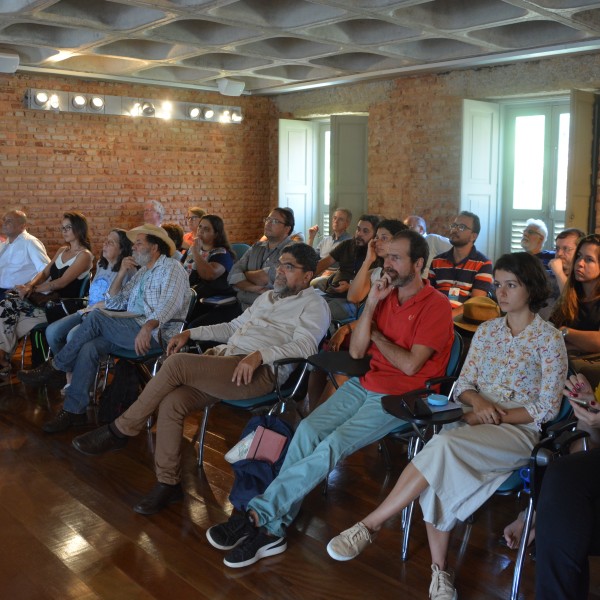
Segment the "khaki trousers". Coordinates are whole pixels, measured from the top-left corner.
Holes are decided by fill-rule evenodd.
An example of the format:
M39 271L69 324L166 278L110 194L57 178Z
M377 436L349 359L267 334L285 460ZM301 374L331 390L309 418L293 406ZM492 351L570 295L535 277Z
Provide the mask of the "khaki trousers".
M120 432L128 436L136 435L145 428L148 417L158 410L155 459L155 470L159 482L173 485L180 481L181 448L184 418L190 413L202 409L223 399L240 400L256 397L270 392L274 389L275 379L272 368L262 365L257 368L250 383L238 386L232 382L233 371L244 356L218 356L209 351L203 355L185 354L174 354L167 359L158 373L146 386L143 392L130 408L115 420L115 425Z

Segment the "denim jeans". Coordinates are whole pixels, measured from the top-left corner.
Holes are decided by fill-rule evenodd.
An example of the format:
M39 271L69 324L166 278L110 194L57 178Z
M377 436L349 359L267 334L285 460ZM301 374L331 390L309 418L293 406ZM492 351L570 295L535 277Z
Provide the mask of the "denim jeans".
M290 525L298 513L304 496L326 477L340 460L361 448L382 438L404 422L385 412L381 405L382 394L371 392L362 387L358 378L351 378L338 391L301 422L292 439L280 472L264 493L250 501L249 508L257 513L260 524L274 535L285 536L286 527Z
M72 383L67 389L63 409L69 412L79 414L85 413L88 404L91 387L94 381L99 362L110 353L120 350L134 350L135 339L140 330L140 326L134 319L113 317L96 310L88 314L77 329L70 341L54 358L54 366L60 370L73 373ZM156 349L160 347L157 341L152 338L151 349Z
M63 318L48 325L45 335L53 354L58 354L72 337L72 330L82 322L82 315L76 312L74 314L68 315Z

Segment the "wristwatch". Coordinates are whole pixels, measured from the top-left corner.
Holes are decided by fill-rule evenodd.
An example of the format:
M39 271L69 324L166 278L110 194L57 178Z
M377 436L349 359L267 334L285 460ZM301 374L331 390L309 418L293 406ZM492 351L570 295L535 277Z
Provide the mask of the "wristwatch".
M569 331L567 327L561 327L560 330L561 333L563 338L566 338L568 335Z

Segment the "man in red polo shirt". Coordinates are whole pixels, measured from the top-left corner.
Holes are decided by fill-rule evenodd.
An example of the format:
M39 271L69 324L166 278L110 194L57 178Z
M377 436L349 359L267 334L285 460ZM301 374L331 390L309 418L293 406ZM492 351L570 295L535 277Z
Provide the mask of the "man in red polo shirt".
M235 514L225 523L210 528L207 532L208 541L218 549L230 551L224 560L225 565L234 568L250 565L265 557L281 553L287 548L285 532L298 513L303 497L319 483L340 460L359 449L382 438L403 422L382 410L381 397L387 394L399 394L422 387L427 379L445 374L453 340L453 324L449 300L420 277L428 256L428 245L422 236L411 230L398 232L390 243L384 265L384 276L373 285L351 340L350 353L355 358L371 355L370 370L365 376L348 380L336 393L301 422L291 442L280 473L263 494L249 501L247 515Z

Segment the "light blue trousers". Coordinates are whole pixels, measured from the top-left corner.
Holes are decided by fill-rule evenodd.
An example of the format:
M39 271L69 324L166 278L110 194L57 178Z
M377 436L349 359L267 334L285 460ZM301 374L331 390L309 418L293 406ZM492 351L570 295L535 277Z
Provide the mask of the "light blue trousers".
M257 513L261 525L274 535L285 536L285 530L295 519L305 495L323 480L340 460L367 445L379 440L404 422L383 411L381 404L382 394L367 391L360 384L358 378L352 378L340 387L338 391L300 423L290 444L280 473L263 494L250 501L249 508Z
M69 412L79 414L85 413L89 400L89 395L100 360L109 354L123 349L134 350L135 339L140 330L139 324L133 318L118 318L107 315L98 310L89 313L83 320L71 339L54 358L54 366L60 370L73 373L72 383L67 389L63 409ZM151 349L161 348L158 342L152 337Z

